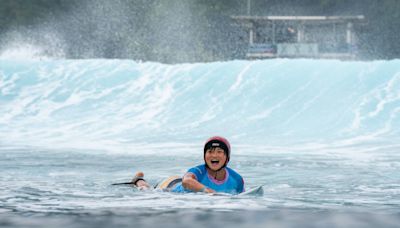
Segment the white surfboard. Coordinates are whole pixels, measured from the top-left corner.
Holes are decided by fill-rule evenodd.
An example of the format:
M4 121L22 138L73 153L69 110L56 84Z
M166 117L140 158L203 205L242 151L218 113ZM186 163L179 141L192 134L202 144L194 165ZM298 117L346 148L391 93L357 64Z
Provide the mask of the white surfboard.
M263 196L264 192L263 189L263 185L255 187L248 189L248 190L237 195L238 196ZM135 186L131 184L133 183L129 182L124 182L120 183L116 183L111 185L129 185L130 187L134 187L135 189L139 189ZM226 196L232 196L231 194L220 192L216 192L218 193L213 193L210 195L214 195L219 196L217 195ZM148 190L152 190L154 189L150 189ZM156 188L159 189L161 188ZM140 188L139 190L141 190Z
M264 192L263 190L263 186L257 186L239 194L237 195L242 196L263 196Z
M263 186L256 186L258 187L251 188L248 190L239 194L235 195L233 195L228 193L220 192L212 193L209 195L216 196L231 196L235 197L240 196L263 196L264 192L263 190Z

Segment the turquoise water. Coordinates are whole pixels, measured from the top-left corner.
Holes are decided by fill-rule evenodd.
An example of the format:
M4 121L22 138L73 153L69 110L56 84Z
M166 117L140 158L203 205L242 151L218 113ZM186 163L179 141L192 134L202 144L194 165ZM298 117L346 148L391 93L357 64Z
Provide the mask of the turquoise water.
M295 60L281 59L257 61L237 61L173 65L125 60L14 60L1 59L0 64L0 179L0 214L1 224L8 227L69 225L94 227L142 225L171 227L225 225L240 227L274 225L285 227L310 226L342 227L346 226L395 227L400 221L400 157L399 153L400 101L400 61L346 62L334 60ZM148 181L155 183L170 175L182 175L188 168L202 163L202 146L206 138L213 135L223 135L230 140L233 148L230 166L243 175L246 188L264 184L264 197L243 197L211 196L199 194L175 194L155 191L139 192L132 188L109 186L113 183L128 181L136 171L143 170Z

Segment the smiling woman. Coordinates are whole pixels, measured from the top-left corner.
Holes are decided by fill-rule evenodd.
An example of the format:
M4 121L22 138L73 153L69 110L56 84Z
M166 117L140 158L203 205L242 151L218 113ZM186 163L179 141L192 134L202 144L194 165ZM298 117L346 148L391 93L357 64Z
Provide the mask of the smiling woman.
M204 147L204 158L205 164L194 167L188 170L186 174L181 178L177 176L168 178L156 186L157 188L174 192L201 192L210 193L221 192L233 194L238 194L244 192L244 182L242 177L232 169L227 167L230 157L230 144L227 139L219 136L214 136L207 140ZM148 189L152 187L143 179L144 175L142 172L138 172L132 180L131 183L138 187L140 189Z

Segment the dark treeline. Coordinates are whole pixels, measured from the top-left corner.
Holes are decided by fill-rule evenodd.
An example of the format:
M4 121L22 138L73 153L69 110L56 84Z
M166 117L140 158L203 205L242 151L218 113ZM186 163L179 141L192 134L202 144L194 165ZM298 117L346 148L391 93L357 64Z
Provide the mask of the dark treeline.
M231 22L230 15L247 15L247 0L86 0L0 0L0 51L21 44L37 45L43 47L45 54L70 58L125 58L148 61L156 61L169 63L225 60L243 58L246 47L247 34ZM359 29L359 48L363 59L391 59L400 57L400 0L251 0L251 15L365 15L367 19L366 25Z

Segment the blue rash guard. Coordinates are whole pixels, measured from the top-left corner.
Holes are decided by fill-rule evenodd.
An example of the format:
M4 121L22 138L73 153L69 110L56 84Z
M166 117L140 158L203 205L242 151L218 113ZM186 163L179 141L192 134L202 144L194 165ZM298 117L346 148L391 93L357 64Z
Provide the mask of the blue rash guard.
M202 184L209 188L213 189L217 192L221 192L233 194L238 194L244 191L244 181L242 177L236 172L232 169L225 167L226 173L225 179L221 181L218 181L208 174L205 164L191 168L186 173L191 173L195 175L196 179ZM171 192L192 192L192 191L184 188L180 182Z

